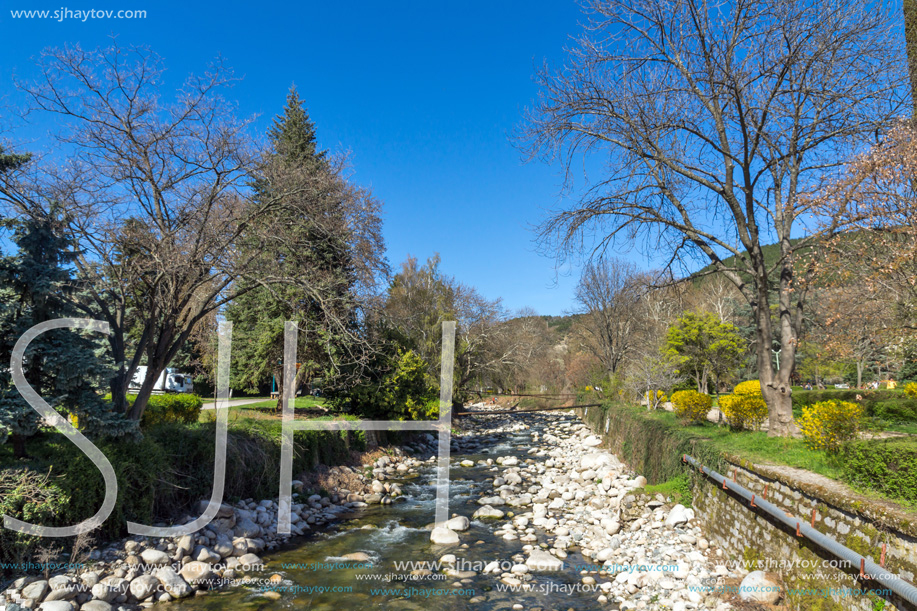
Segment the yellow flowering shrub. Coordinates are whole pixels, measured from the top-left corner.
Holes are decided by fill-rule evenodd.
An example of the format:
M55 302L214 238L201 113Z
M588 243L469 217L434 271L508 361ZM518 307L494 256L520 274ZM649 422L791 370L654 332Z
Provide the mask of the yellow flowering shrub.
M655 403L652 399L651 391L646 391L644 399L646 399L648 405L658 405L666 402L667 398L665 393L657 389Z
M803 407L801 417L796 420L805 439L807 446L813 449L820 449L832 453L838 452L843 442L856 438L865 409L861 405L852 402L832 400L827 400Z
M759 380L751 380L740 383L736 386L733 391L735 395L744 396L756 396L760 397L763 396L761 385Z
M712 399L709 395L698 392L694 390L681 390L673 393L670 399L676 414L684 420L688 422L695 422L704 421L712 405Z
M917 399L917 382L910 382L904 386L904 391L909 397Z
M768 416L768 409L766 403L760 394L733 394L720 396L718 402L719 408L729 426L734 429L744 429L757 430Z

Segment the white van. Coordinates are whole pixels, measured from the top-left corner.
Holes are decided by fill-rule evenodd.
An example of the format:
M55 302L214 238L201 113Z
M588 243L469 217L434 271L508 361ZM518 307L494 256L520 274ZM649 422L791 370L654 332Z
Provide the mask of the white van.
M182 373L173 368L166 368L160 375L153 388L153 393L193 393L193 381L191 375ZM143 383L147 375L148 368L145 366L138 366L129 384L129 388L135 390L139 389Z

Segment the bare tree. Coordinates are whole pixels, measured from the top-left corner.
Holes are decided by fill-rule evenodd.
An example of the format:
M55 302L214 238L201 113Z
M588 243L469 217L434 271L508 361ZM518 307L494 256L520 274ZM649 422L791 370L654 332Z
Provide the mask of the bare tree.
M610 379L618 372L625 359L632 351L637 342L641 326L642 310L641 298L646 284L634 265L623 260L603 258L586 264L583 268L580 279L575 291L575 298L582 316L581 327L587 338L585 344L601 362Z
M359 242L360 216L375 216L376 205L368 194L345 183L342 164L331 164L327 171L303 175L270 157L249 134L249 122L236 119L233 106L220 93L235 80L229 70L218 64L202 76L190 77L171 102L161 92L162 60L148 49L111 47L89 52L76 46L46 51L39 62L41 76L35 83L19 83L37 111L54 114L64 126L57 135L69 155L68 163L10 175L0 187L3 199L21 214L40 214L50 201L61 208L81 252L76 264L89 289L90 300L80 304L89 316L105 319L112 329L109 340L119 371L111 382L112 398L133 418L140 419L157 378L202 321L244 291L256 286L281 282L299 282L322 307L336 296L317 279L306 274L291 275L268 254L280 241L292 252L307 252L311 245L296 242L296 236L281 219L315 216L321 224L321 211L331 205L348 206L351 212L345 216ZM125 405L128 385L143 356L149 371L132 406ZM256 180L262 187L270 196L253 197L251 186Z
M542 227L542 238L562 255L582 248L584 237L597 232L602 250L618 240L636 241L670 257L670 263L702 257L734 284L753 309L757 337L756 360L770 415L769 435L787 435L794 431L789 383L807 293L793 266L796 252L836 226L832 222L797 242L790 239L810 229L812 208L800 195L815 190L851 151L887 126L891 118L907 108L907 101L896 97L906 75L903 48L894 17L885 7L832 0L823 4L794 0L593 0L586 3L593 17L561 71L542 70L539 76L543 94L524 134L530 156L561 157L570 179L574 160L591 152L604 154L608 174L592 184L577 206L556 212ZM776 303L782 365L778 372L772 361L770 303ZM761 246L775 241L780 251L776 261L766 261Z
M549 386L555 388L562 384L562 359L558 359L552 339L553 335L549 330L547 321L530 308L523 308L512 317L501 324L501 332L492 344L489 350L494 365L483 375L479 376L484 383L489 379L503 388L512 388L519 392L534 390L541 386Z
M435 255L420 267L416 258L410 257L402 263L401 270L393 279L384 308L384 319L396 332L400 343L416 352L427 364L430 377L438 380L441 348L441 323L446 320L457 321L455 356L455 392L459 396L465 392L471 382L497 375L507 367L519 365L525 358L527 342L522 340L523 336L514 332L514 326L507 324L508 315L500 301L487 299L471 287L443 274L439 268L439 256Z
M736 308L742 297L733 283L721 275L716 274L702 278L692 289L686 292L685 298L686 304L685 309L697 312L710 312L716 315L721 322L735 323L737 318L736 313Z
M683 377L678 373L679 363L660 346L642 346L638 349L636 357L629 361L628 369L627 385L637 400L647 399L647 410L657 409L660 405L662 396L658 393L668 394L674 386L682 381Z

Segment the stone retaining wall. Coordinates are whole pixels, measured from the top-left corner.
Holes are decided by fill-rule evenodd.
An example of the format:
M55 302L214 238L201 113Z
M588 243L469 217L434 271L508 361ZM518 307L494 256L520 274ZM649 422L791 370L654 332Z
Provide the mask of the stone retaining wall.
M845 595L844 590L878 590L886 587L879 581L859 580L859 567L844 567L844 562L788 528L707 477L697 477L694 486L694 508L704 524L705 532L732 561L745 563L749 570L756 568L781 575L785 589L812 590L811 594L799 593L791 596L802 609L835 610L915 609L912 605L893 596L862 595L855 592ZM829 502L800 482L782 481L766 469L748 465L740 466L737 460L726 475L731 478L734 472L738 483L757 495L766 496L767 500L805 523L812 524L812 510L815 510L814 528L877 563L881 560L882 544L886 544L885 567L913 584L917 559L917 540L911 535Z
M879 590L885 587L880 581L858 579L860 567L844 567L844 562L788 528L709 478L693 471L693 505L708 537L731 562L744 564L750 570L760 569L780 576L792 608L810 611L860 610L864 611L917 610L915 606L894 595L863 594L849 591ZM892 503L870 499L820 477L786 468L754 465L742 460L729 458L717 471L764 498L789 514L811 524L813 508L815 512L814 528L879 564L885 543L885 568L913 584L917 575L917 515ZM595 433L603 438L605 447L622 448L622 442L606 424L607 416L577 410ZM619 456L626 463L628 456Z

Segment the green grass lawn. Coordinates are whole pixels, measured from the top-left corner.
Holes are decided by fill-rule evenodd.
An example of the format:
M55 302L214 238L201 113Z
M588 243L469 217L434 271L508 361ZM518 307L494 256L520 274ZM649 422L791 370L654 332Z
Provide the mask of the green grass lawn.
M281 416L280 412L275 410L277 403L276 399L267 399L260 402L238 406L229 406L229 419L230 423L246 420L279 420ZM295 398L294 409L308 409L325 406L325 399L308 396ZM199 416L198 422L212 422L216 416L214 410L202 410Z
M294 398L294 409L308 409L316 407L325 407L326 399L321 397L306 396ZM267 399L261 402L244 405L248 409L272 409L276 407L277 403L277 399Z
M642 417L661 421L676 431L681 431L695 438L703 438L714 451L758 464L783 465L810 471L846 484L867 498L892 501L912 510L917 504L896 496L891 496L878 491L849 483L843 476L842 458L808 448L802 438L768 437L766 431L732 431L727 427L708 422L685 427L674 413L662 410L648 411L643 406L624 406L617 404L614 409L631 409L639 411ZM917 423L893 424L885 423L872 432L884 430L917 435ZM663 482L652 491L668 494L682 494L683 483L677 478L671 481Z
M643 407L638 407L647 417L661 420L674 427L680 427L686 432L707 439L716 450L758 463L780 464L809 470L839 480L842 470L837 460L820 451L809 449L803 439L775 437L769 437L765 431L733 431L725 426L719 426L711 422L683 427L675 413L661 410L648 411Z

